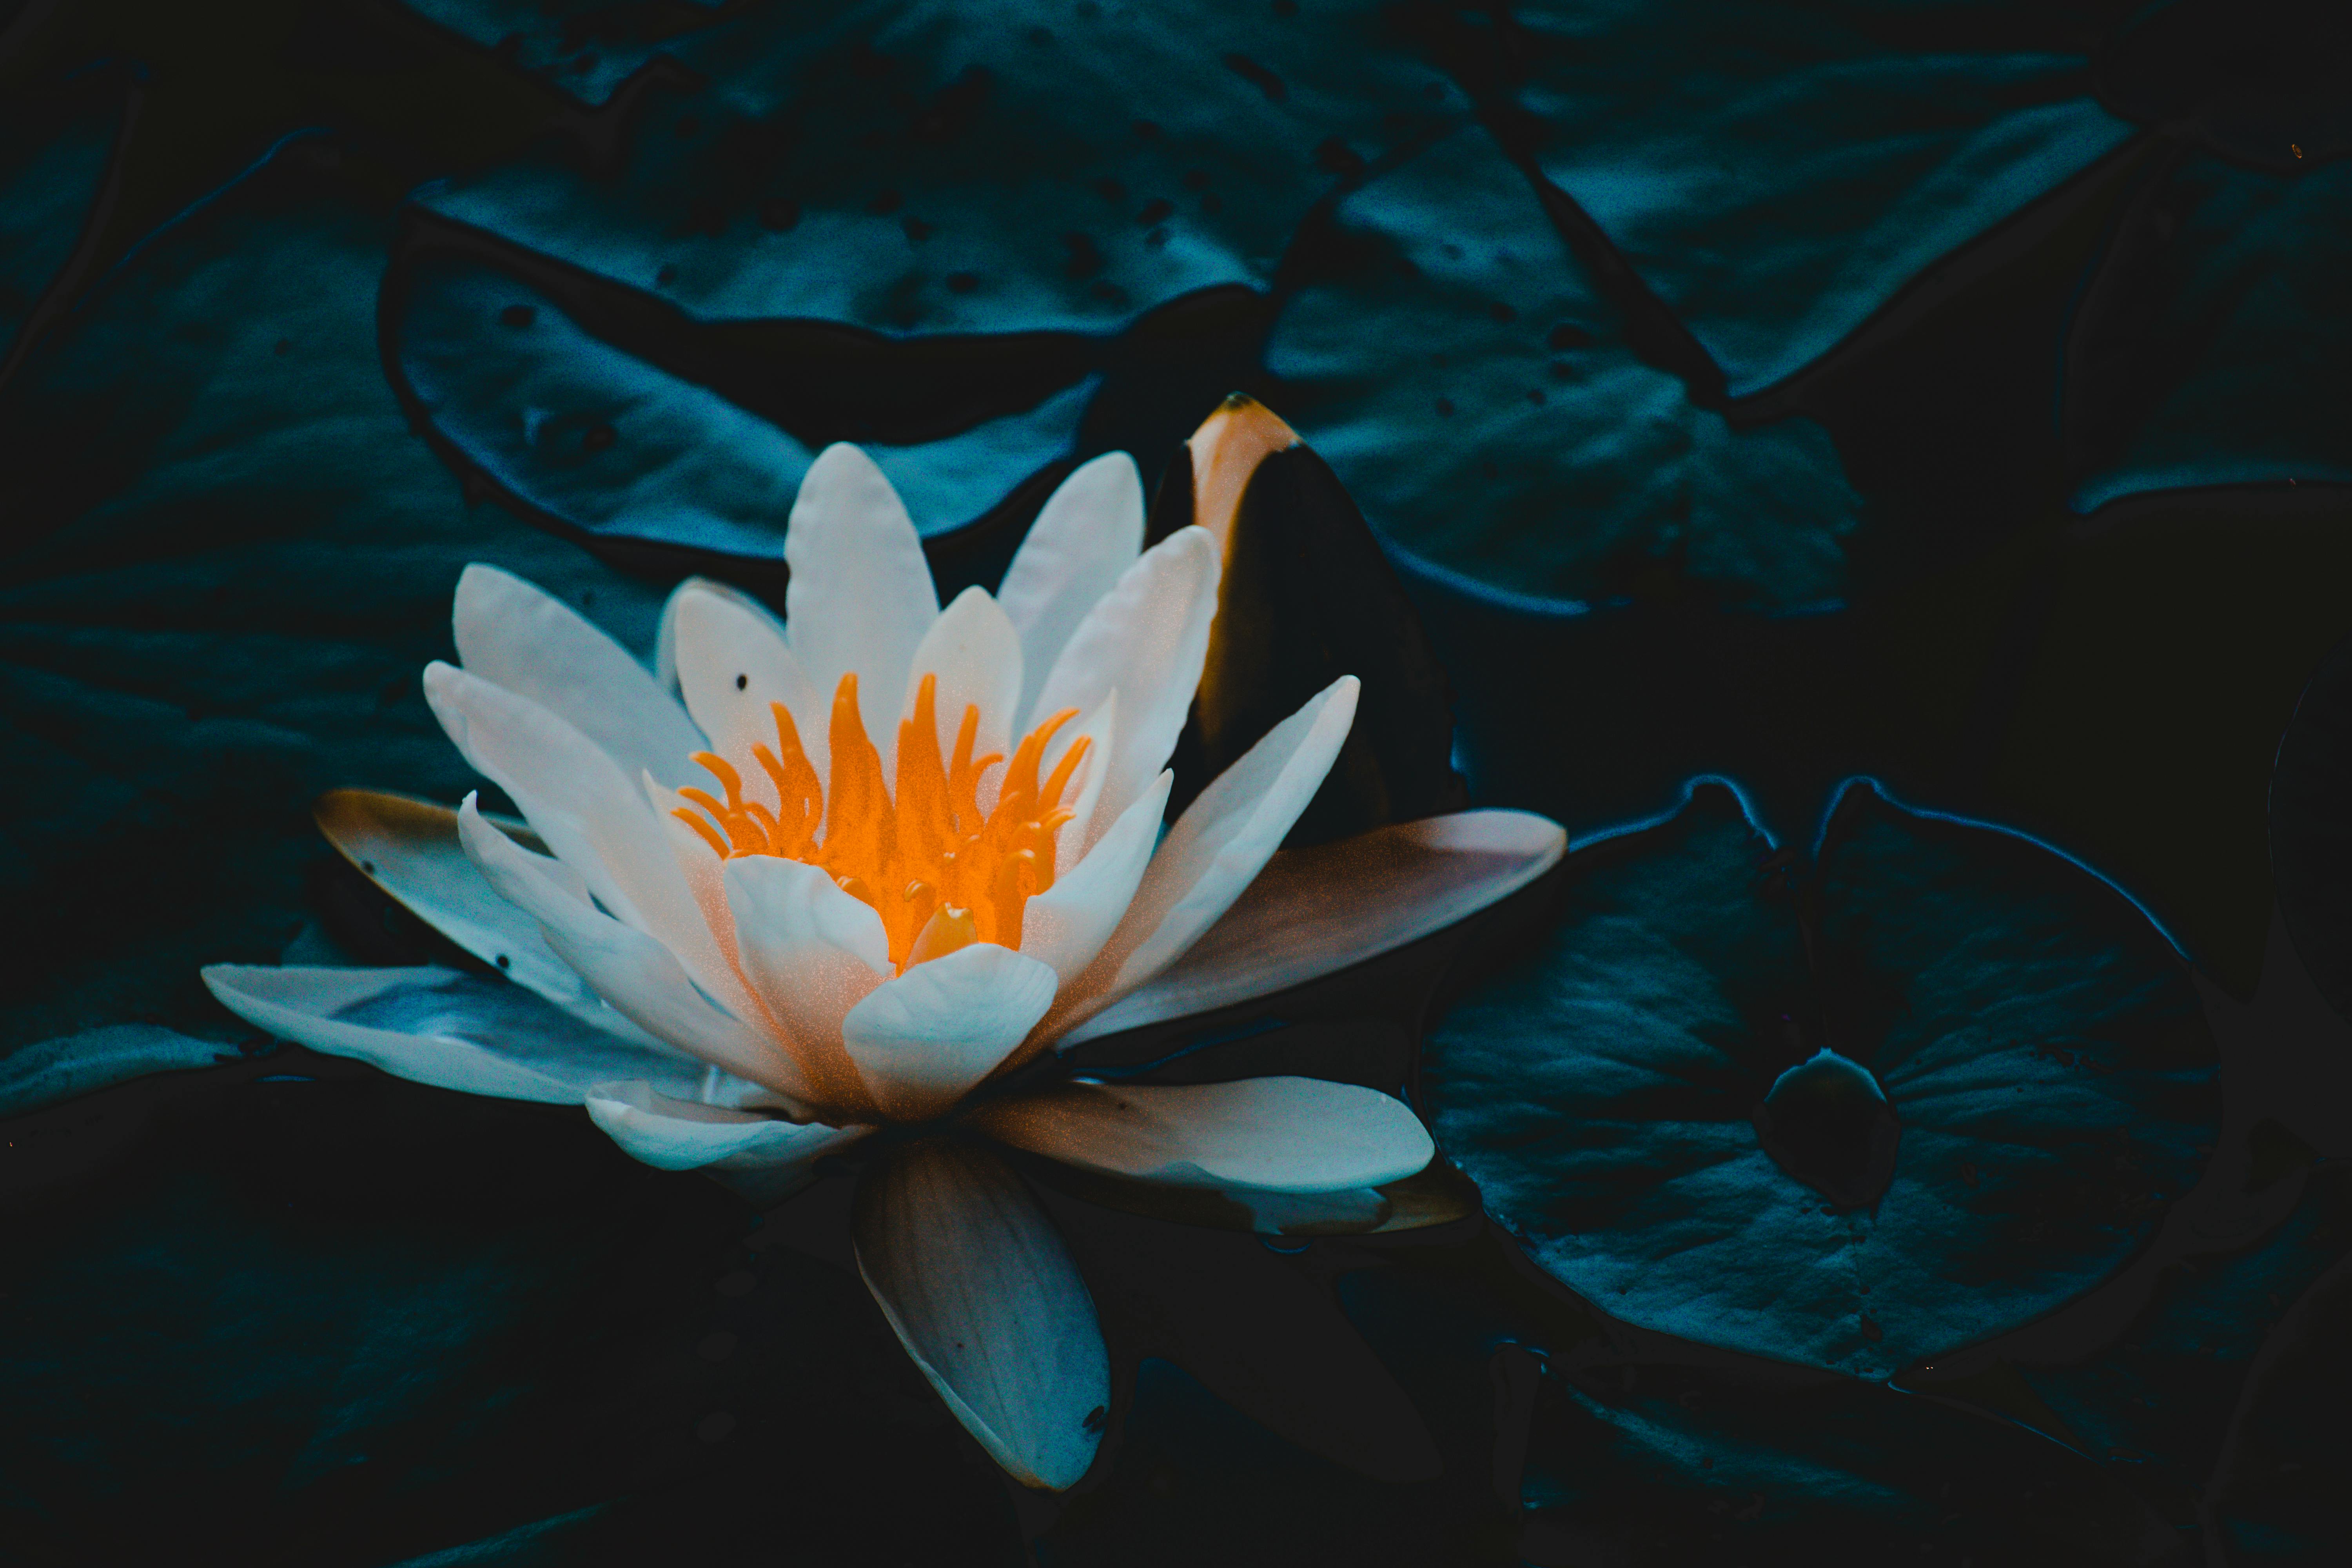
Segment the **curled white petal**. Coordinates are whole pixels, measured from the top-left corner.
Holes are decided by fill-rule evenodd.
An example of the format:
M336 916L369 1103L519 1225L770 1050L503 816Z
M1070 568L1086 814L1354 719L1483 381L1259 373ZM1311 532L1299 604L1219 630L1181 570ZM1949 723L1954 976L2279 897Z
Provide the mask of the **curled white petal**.
M858 1125L837 1128L815 1122L797 1123L743 1110L664 1095L644 1081L609 1081L591 1087L583 1100L590 1117L632 1157L662 1170L685 1170L715 1166L729 1171L775 1171L805 1166L825 1154L840 1151L872 1129Z
M1112 1085L1070 1083L1031 1096L989 1103L972 1113L973 1124L1003 1142L1087 1170L1171 1185L1301 1193L1334 1193L1377 1186L1419 1173L1435 1154L1428 1131L1402 1101L1360 1086L1296 1077L1269 1077L1227 1083L1195 1085Z

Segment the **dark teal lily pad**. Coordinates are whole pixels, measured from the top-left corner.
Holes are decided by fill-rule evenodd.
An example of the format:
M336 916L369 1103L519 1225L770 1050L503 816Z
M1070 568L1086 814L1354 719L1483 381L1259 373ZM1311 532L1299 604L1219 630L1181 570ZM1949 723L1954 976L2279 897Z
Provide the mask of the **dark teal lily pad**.
M1742 430L1693 402L1681 379L1645 363L1625 342L1619 318L1555 230L1527 180L1480 128L1460 131L1346 196L1300 252L1266 357L1281 409L1341 476L1374 526L1438 574L1571 610L1594 601L1686 593L1739 609L1780 610L1840 599L1848 588L1843 543L1860 510L1825 430L1802 417Z
M605 103L615 88L685 34L717 22L727 8L723 0L400 0L409 10L497 53L508 65L589 104Z
M308 818L320 791L353 782L455 800L473 781L422 702L418 669L449 652L449 598L465 563L488 560L544 584L641 647L650 647L660 595L494 509L467 509L457 483L408 428L377 358L373 296L392 228L387 206L295 146L245 184L157 238L89 298L24 369L0 409L0 504L13 528L0 601L0 721L13 763L5 793L5 889L13 906L42 911L11 942L1 1049L110 1025L152 1024L209 1040L245 1037L197 983L200 963L272 961L303 925L305 866L333 858Z
M2144 491L2252 482L2352 484L2352 396L2339 370L2352 345L2352 161L2338 161L2293 174L2246 169L2210 155L2178 160L2145 189L2121 221L2075 315L2068 353L2065 407L2079 511Z
M772 1554L782 1528L796 1548L829 1563L1021 1561L1004 1487L924 1386L854 1275L762 1242L745 1206L709 1182L634 1164L573 1110L463 1098L363 1074L330 1081L283 1075L192 1095L149 1142L104 1173L14 1216L0 1323L14 1348L0 1373L11 1415L0 1442L12 1556L54 1563L211 1561L371 1568L390 1563L744 1562ZM904 1507L910 1475L919 1477L920 1508Z
M1524 76L1509 100L1529 121L1518 133L1547 175L1575 201L1711 355L1737 397L1781 381L1839 342L1934 264L2095 163L2131 131L2092 99L2085 44L2097 15L2121 16L2127 5L2054 6L1997 1L1929 6L1881 3L1836 7L1692 0L1630 6L1591 0L1550 0L1513 7L1507 68Z
M530 248L667 296L708 317L804 316L890 331L1104 331L1149 307L1215 284L1265 284L1299 220L1336 176L1463 102L1438 70L1394 47L1377 11L1278 13L1200 4L1138 9L1022 3L980 10L929 0L747 11L677 40L664 51L711 85L656 100L616 183L590 182L555 161L518 163L433 194L434 210Z
M110 94L80 93L81 101L59 105L63 111L0 125L0 364L8 361L15 342L92 218L121 127L124 107L121 89Z
M2301 1202L2283 1225L2234 1255L2195 1253L2166 1272L2147 1304L2114 1343L2072 1366L2039 1366L2021 1362L2018 1375L2063 1424L2056 1436L2093 1456L2111 1461L2142 1490L2163 1499L2170 1514L2185 1523L2197 1518L2196 1501L2212 1470L2252 1363L2284 1312L2329 1266L2352 1247L2352 1173L2339 1167L2288 1177L2303 1187Z
M716 392L631 355L596 335L541 289L480 261L443 256L425 259L402 276L387 347L423 416L460 458L533 511L593 535L654 540L719 554L778 559L791 501L822 437L804 441ZM1069 364L1064 376L1032 388L1031 405L933 439L870 447L925 533L937 534L968 522L1077 448L1080 421L1100 384L1089 363L1104 357L1100 344L1079 339L1054 356ZM824 361L776 367L822 389L824 375L839 368Z
M2016 1427L2003 1427L1925 1399L1832 1379L1808 1383L1742 1371L1631 1364L1548 1370L1538 1394L1522 1494L1529 1510L1519 1548L1521 1560L1538 1568L1562 1568L1599 1561L1793 1565L1836 1562L1922 1562L1945 1564L2185 1568L2200 1560L2191 1542L2090 1461Z
M1539 1266L1612 1314L1686 1338L1872 1378L2020 1324L2094 1285L2134 1252L2195 1175L2219 1115L2212 1043L2179 955L2137 906L2078 866L2020 836L1906 809L1862 781L1843 792L1811 858L1777 851L1726 786L1703 784L1672 818L1580 849L1557 924L1537 954L1468 996L1430 1037L1422 1089L1438 1139ZM1889 1184L1869 1202L1800 1179L1759 1134L1757 1112L1778 1077L1827 1048L1869 1070L1901 1129Z
M2233 1421L2210 1489L2214 1536L2230 1568L2276 1568L2340 1560L2352 1547L2352 1526L2343 1504L2342 1479L2352 1465L2352 1447L2343 1418L2343 1391L2352 1380L2352 1264L2339 1263L2295 1303L2252 1374L2247 1398Z

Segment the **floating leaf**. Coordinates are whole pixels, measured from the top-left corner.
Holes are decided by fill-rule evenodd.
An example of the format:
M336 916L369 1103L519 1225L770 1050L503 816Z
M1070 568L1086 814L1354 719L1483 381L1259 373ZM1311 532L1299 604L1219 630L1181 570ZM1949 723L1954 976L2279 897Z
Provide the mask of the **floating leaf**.
M2294 1303L2252 1372L2246 1399L2233 1419L2209 1492L2214 1533L2231 1568L2263 1568L2336 1560L2352 1547L2339 1482L2352 1458L2341 1416L2341 1394L2352 1373L2347 1352L2352 1324L2352 1264L2339 1263Z
M1839 797L1808 875L1801 857L1777 852L1724 786L1702 784L1675 816L1571 856L1565 905L1541 952L1458 1005L1432 1036L1421 1082L1437 1139L1544 1269L1613 1314L1684 1337L1870 1377L2020 1324L2095 1284L2131 1254L2195 1174L2216 1113L2212 1047L2184 967L2144 914L2080 868L2018 836L1909 811L1860 783ZM1839 1188L1760 1129L1778 1079L1826 1047L1867 1072L1900 1130L1891 1178L1882 1195ZM1877 1121L1864 1117L1842 1131L1865 1145L1844 1161L1865 1168Z
M1630 7L1587 0L1515 5L1507 49L1516 81L1506 101L1525 119L1513 136L1721 367L1730 396L1741 396L1785 379L1844 339L1931 266L2117 149L2131 129L2090 97L2083 36L2097 13L2120 14L2125 5L2053 7L1994 1L1926 8L1877 3L1832 12L1768 0L1681 0Z
M438 1093L370 1075L355 1081L244 1081L184 1099L171 1121L111 1170L11 1217L12 1256L0 1326L20 1348L0 1372L10 1411L0 1453L17 1499L10 1551L51 1562L155 1562L189 1558L331 1564L541 1561L525 1547L564 1545L553 1560L739 1562L772 1550L779 1512L797 1516L793 1540L830 1563L1021 1561L1003 1488L930 1398L854 1276L747 1237L748 1211L710 1183L633 1163L576 1112ZM909 1474L920 1477L921 1508L904 1507Z
M2087 511L2144 491L2265 481L2342 485L2352 482L2345 430L2352 424L2352 398L2338 370L2352 344L2352 160L2283 174L2243 168L2211 155L2173 159L2149 181L2123 216L2083 296L2071 331L2064 395L2076 510Z
M1780 609L1840 598L1848 587L1842 538L1855 527L1857 506L1824 430L1801 418L1742 431L1693 403L1681 381L1644 363L1625 345L1616 315L1556 233L1527 181L1481 130L1465 130L1349 195L1297 265L1297 280L1267 350L1284 412L1339 473L1376 529L1451 576L1572 611L1593 600L1689 595L1743 609Z
M2071 1366L2019 1365L2017 1374L2064 1425L2062 1439L2116 1466L2184 1527L2198 1519L2197 1499L2211 1471L2252 1363L2284 1310L2352 1244L2352 1178L2341 1168L2291 1177L2303 1190L2301 1202L2284 1224L2233 1256L2195 1255L2168 1269L2149 1300L2114 1343Z
M2188 1568L2196 1555L2144 1502L2091 1462L2038 1436L1889 1390L1758 1371L1627 1363L1548 1371L1538 1391L1523 1495L1529 1510L1518 1552L1534 1568L1565 1568L1597 1560L1675 1563L1738 1561L1759 1564L1916 1561L1957 1564Z
M484 559L536 580L642 648L651 647L660 597L495 510L467 510L446 470L410 436L377 358L373 297L391 229L386 203L292 151L142 250L28 363L0 407L0 504L14 526L0 609L0 714L14 767L5 794L9 898L40 913L10 945L6 1046L138 1021L216 1040L234 1029L195 979L202 963L271 961L301 926L304 866L334 859L308 820L310 802L328 787L357 782L454 800L474 781L420 700L417 670L449 651L449 602L463 563Z
M1334 176L1462 106L1439 72L1391 44L1377 12L1278 15L1202 4L1136 11L1018 1L981 12L935 0L744 11L675 41L665 51L710 85L660 100L615 183L590 182L551 159L514 164L431 195L434 210L520 246L667 296L707 318L803 316L894 332L1110 330L1137 311L1215 284L1265 284L1295 226Z

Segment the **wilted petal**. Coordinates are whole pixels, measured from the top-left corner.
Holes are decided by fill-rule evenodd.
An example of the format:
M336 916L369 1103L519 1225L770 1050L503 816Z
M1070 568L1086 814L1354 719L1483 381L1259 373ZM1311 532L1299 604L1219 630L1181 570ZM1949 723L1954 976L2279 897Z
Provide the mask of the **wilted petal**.
M1566 851L1566 834L1549 819L1517 811L1479 810L1390 826L1334 844L1276 853L1220 921L1173 964L1063 1037L1066 1045L1286 989L1428 936L1506 898L1549 870Z
M844 672L857 672L860 707L866 728L883 755L887 778L895 751L895 720L917 647L939 614L936 593L916 530L894 489L873 461L855 446L840 442L825 447L808 469L791 513L784 548L791 575L786 593L786 621L791 648L823 700L829 701Z
M1352 721L1359 687L1353 677L1342 677L1268 733L1196 798L1161 843L1123 921L1088 973L1066 991L1046 1032L1060 1035L1164 970L1186 951L1227 910L1266 864L1328 773Z
M1087 461L1066 479L1044 505L1005 574L996 596L1020 636L1025 679L1016 706L1017 725L1024 732L1036 721L1035 701L1060 654L1092 605L1108 593L1141 552L1146 510L1139 476L1129 454L1114 451Z
M741 986L719 950L691 894L639 784L571 724L527 699L437 661L425 671L424 689L436 715L469 763L508 793L556 858L577 872L599 903L616 919L667 947L707 990L730 1004L740 999Z
M550 947L613 1007L657 1038L734 1074L805 1102L811 1098L809 1080L779 1040L716 1005L689 978L674 953L658 941L603 913L588 902L575 878L567 882L562 864L528 852L482 819L471 795L459 809L460 832L465 850L499 893L535 917Z
M856 1212L855 1244L861 1274L900 1341L955 1415L1006 1471L1025 1484L1059 1490L1076 1483L1092 1463L1107 1415L1109 1394L1108 1360L1091 1299L1059 1234L1015 1175L994 1155L972 1144L939 1139L903 1149L861 1189Z
M822 868L777 858L754 855L728 861L723 882L744 972L830 1104L855 1108L868 1103L867 1090L841 1045L843 1019L891 973L887 933L876 910L841 889Z
M1270 1077L1227 1083L1195 1085L1106 1085L1071 1082L1033 1096L989 1103L971 1114L971 1124L1005 1142L1103 1173L1182 1186L1319 1194L1369 1188L1413 1175L1433 1158L1434 1144L1418 1119L1399 1100L1364 1087L1296 1077Z
M508 984L437 967L373 969L215 965L202 971L203 981L225 1007L273 1036L328 1054L361 1059L399 1078L467 1093L558 1103L579 1103L590 1085L619 1074L647 1079L674 1093L696 1093L709 1070L705 1063L654 1045L637 1046L583 1025L578 1019Z
M713 1166L730 1171L773 1171L807 1166L824 1154L839 1151L872 1130L861 1125L835 1128L818 1122L799 1123L663 1094L644 1081L609 1081L592 1086L583 1100L591 1118L632 1157L662 1170L685 1170Z
M753 743L778 752L778 731L771 704L781 701L793 716L805 752L822 775L825 767L830 691L819 692L802 668L772 619L734 596L694 587L680 590L671 600L677 676L686 705L717 752L737 768L750 795L773 810L778 803L773 784L751 754ZM698 765L686 782L709 790L712 783Z
M1015 706L1023 680L1024 655L1019 637L1004 610L983 589L968 587L938 616L917 647L908 679L900 717L911 718L919 682L927 674L936 676L935 717L941 756L950 756L967 705L977 705L980 716L973 755L1011 755ZM1001 780L1001 769L990 776Z
M1133 802L1079 863L1025 905L1021 951L1051 967L1064 984L1080 976L1097 955L1133 900L1158 840L1160 826L1174 775L1165 771L1152 787Z
M1046 715L1070 707L1089 714L1114 690L1118 694L1118 724L1096 820L1106 826L1150 784L1171 753L1200 681L1217 598L1219 563L1216 548L1204 531L1181 529L1138 559L1086 616L1041 689L1036 711Z
M453 627L460 661L468 672L532 701L565 721L610 755L626 778L646 768L672 786L691 781L690 752L700 748L702 738L680 704L618 643L559 600L526 581L494 566L473 563L462 573L454 599Z
M877 986L851 1009L842 1023L843 1043L883 1110L900 1120L917 1120L940 1112L994 1068L1044 1016L1055 993L1055 973L1038 960L993 943L976 943L908 968L906 973Z

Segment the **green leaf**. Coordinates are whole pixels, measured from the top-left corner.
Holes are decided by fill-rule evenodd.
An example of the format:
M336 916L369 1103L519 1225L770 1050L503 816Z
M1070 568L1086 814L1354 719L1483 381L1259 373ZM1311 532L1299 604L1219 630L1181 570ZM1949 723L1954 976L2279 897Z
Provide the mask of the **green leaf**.
M2169 159L2137 192L2087 285L2070 331L2064 404L2076 510L2090 511L2119 499L2155 490L2248 483L2352 484L2352 462L2342 433L2352 421L2352 399L2340 378L2352 302L2352 160L2281 173L2247 168L2209 155Z
M1295 261L1295 284L1267 351L1282 412L1332 465L1378 531L1448 580L1574 609L1593 601L1686 595L1739 609L1782 609L1841 598L1848 588L1843 538L1856 526L1858 507L1824 430L1797 418L1745 430L1695 405L1680 379L1646 364L1626 343L1619 317L1561 239L1527 181L1481 130L1459 132L1346 196Z
M2212 1048L2186 970L2157 928L2114 889L2030 839L1901 807L1862 781L1842 794L1812 860L1777 852L1722 784L1699 784L1675 816L1572 854L1559 918L1538 952L1461 1002L1431 1036L1421 1086L1440 1145L1481 1185L1487 1206L1548 1273L1612 1313L1685 1338L1871 1378L2024 1322L2097 1283L2136 1250L2195 1173L2218 1111ZM1759 1137L1757 1112L1781 1074L1825 1047L1868 1069L1901 1129L1890 1184L1867 1204L1806 1181Z

